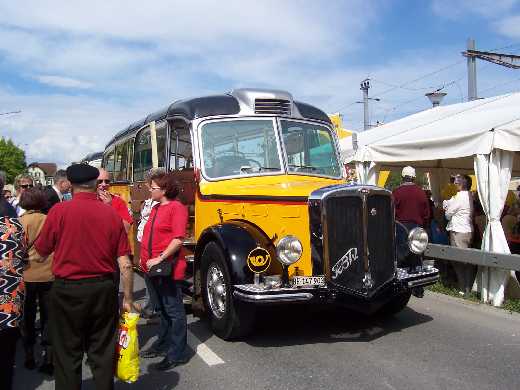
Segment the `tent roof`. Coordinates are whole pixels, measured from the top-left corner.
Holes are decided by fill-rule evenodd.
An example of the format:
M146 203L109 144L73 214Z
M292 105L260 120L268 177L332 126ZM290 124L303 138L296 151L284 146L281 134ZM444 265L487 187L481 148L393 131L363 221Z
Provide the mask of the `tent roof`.
M520 152L520 93L512 93L504 95L457 104L432 108L361 133L357 134L358 150L354 153L352 146L352 136L340 141L340 145L344 157L351 161L371 161L384 163L420 161L454 159L472 156L476 154L489 154L493 148Z

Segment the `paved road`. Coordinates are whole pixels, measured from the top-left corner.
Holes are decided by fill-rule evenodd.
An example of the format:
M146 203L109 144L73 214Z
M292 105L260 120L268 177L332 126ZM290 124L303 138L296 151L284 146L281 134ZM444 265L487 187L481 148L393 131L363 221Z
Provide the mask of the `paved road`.
M149 364L160 359L143 360L141 378L135 385L116 383L116 389L246 389L477 389L520 389L520 316L496 309L436 294L427 294L424 299L413 299L407 309L391 319L362 318L350 312L319 311L303 306L267 310L262 312L254 335L242 342L225 342L211 335L205 323L189 316L189 338L193 356L189 363L165 373L159 373L147 370ZM19 355L15 389L54 389L53 382L23 368ZM156 324L141 324L140 329L141 345L146 347L151 342L156 330ZM93 389L90 371L84 368L85 389Z

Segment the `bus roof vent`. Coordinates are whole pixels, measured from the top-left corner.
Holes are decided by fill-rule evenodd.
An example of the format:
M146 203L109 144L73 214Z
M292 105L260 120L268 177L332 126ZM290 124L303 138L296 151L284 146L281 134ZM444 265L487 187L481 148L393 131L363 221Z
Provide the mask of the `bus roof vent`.
M255 98L255 114L265 114L278 115L291 116L291 102L288 100L279 99L275 99Z

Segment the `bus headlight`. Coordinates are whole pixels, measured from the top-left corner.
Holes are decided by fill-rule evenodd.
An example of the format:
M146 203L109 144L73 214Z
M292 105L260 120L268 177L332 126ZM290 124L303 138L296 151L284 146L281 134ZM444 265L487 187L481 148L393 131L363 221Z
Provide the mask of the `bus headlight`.
M294 236L289 235L284 237L280 240L276 246L276 252L279 260L283 265L288 266L294 263L299 260L301 256L303 251L303 247L300 241Z
M416 227L411 230L408 235L408 244L410 251L416 254L422 254L426 250L428 243L428 235L424 229L420 227Z

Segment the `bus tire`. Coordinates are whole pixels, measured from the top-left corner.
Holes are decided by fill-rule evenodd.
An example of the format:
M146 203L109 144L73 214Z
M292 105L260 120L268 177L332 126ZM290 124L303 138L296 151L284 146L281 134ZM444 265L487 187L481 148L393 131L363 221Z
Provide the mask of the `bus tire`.
M411 295L411 291L408 290L398 295L393 298L380 309L377 314L384 317L389 317L394 315L398 313L404 309L407 305L410 299Z
M230 340L240 338L245 336L252 330L255 311L253 306L233 299L233 288L224 253L220 246L211 240L204 248L201 258L201 276L202 292L205 309L213 332L219 337L225 340Z

